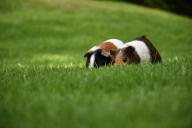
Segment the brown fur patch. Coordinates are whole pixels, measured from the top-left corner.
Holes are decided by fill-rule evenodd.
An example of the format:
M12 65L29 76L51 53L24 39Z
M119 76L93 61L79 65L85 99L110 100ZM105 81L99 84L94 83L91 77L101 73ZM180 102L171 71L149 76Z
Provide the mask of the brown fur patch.
M122 52L121 51L120 49L114 56L115 56L114 59L115 57L115 61L114 65L124 65L125 63L123 60L123 56L124 56Z
M114 49L118 49L117 48L113 43L109 42L104 42L99 45L96 46L100 48L101 48L102 52L103 55L106 56L110 56L110 50ZM93 51L88 51L84 53L84 57L86 57L93 53Z
M117 48L113 43L109 42L105 42L101 44L97 47L100 47L104 53L105 52L110 53L110 50L114 49L118 49Z

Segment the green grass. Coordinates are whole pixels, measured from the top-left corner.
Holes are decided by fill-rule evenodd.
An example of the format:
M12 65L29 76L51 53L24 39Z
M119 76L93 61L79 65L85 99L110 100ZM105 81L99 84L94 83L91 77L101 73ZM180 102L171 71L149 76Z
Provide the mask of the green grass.
M24 7L11 12L0 13L0 128L39 128L64 127L69 128L76 127L81 128L98 127L109 128L118 127L141 128L190 128L192 125L192 89L191 85L192 79L192 20L155 9L149 9L129 4L114 2L80 1L81 2L69 1L33 0L29 0L24 3ZM84 63L83 53L92 46L106 39L113 38L118 38L124 41L128 41L135 37L144 34L148 36L159 50L163 59L163 64L151 65L134 65L114 67L105 67L98 69L89 70L84 67Z

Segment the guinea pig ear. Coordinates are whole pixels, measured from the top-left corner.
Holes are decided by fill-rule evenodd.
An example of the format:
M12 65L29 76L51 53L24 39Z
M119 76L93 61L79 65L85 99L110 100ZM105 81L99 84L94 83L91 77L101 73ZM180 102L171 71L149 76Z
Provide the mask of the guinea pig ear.
M134 47L130 46L127 47L123 49L122 48L123 53L127 54L128 55L132 54L135 50Z
M91 51L87 51L84 55L84 57L86 57L90 56L93 52Z

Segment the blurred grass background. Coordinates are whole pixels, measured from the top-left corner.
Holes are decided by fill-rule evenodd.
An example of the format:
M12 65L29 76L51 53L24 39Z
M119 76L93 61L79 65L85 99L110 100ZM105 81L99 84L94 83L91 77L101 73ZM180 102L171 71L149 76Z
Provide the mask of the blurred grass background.
M142 7L137 5L121 2L108 1L66 0L26 0L18 2L4 2L0 14L0 121L0 127L4 128L39 127L66 127L70 128L75 127L83 128L88 127L107 127L111 128L115 127L154 128L190 128L192 117L192 104L191 100L192 96L191 79L192 60L191 56L192 52L192 19L156 9ZM99 69L88 70L84 68L85 60L82 55L89 48L109 38L118 38L125 42L143 34L150 38L153 43L161 53L163 60L163 64L155 65L133 65L122 67L106 67Z
M0 11L6 12L9 11L15 11L13 10L17 9L21 8L24 1L25 0L1 0L0 3Z
M171 0L103 0L106 1L120 1L129 2L145 6L155 8L161 9L173 12L179 14L184 15L188 15L186 16L192 17L192 1L190 0L173 0L175 1Z

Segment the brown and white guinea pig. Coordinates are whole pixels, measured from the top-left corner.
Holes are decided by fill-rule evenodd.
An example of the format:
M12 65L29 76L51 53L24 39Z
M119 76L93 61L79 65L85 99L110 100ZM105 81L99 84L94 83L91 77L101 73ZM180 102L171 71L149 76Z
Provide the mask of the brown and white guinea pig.
M84 55L84 58L85 56L87 60L86 61L86 67L89 68L104 66L112 63L112 59L110 54L110 50L118 49L122 47L123 47L124 43L120 40L116 39L110 39L105 41L99 45L93 47L87 51Z
M111 55L114 59L114 65L129 64L147 63L160 63L162 61L161 57L159 53L152 43L144 36L142 36L135 38L133 41L127 42L124 46L117 50L111 50L110 53Z

